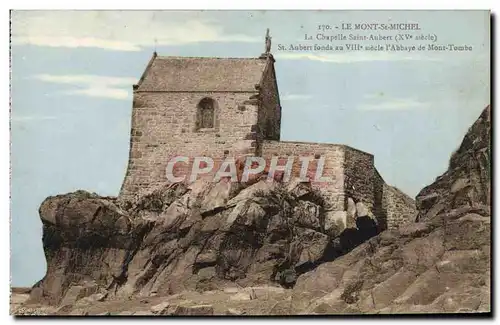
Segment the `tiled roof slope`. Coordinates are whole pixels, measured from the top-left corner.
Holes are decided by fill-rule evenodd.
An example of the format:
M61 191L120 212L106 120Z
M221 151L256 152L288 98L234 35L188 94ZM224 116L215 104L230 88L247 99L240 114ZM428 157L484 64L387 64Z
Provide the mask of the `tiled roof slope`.
M254 58L222 58L200 57L163 57L154 55L143 76L139 82L137 89L139 91L204 91L208 92L227 91L255 91L255 85L260 83L263 74L268 61L264 59Z

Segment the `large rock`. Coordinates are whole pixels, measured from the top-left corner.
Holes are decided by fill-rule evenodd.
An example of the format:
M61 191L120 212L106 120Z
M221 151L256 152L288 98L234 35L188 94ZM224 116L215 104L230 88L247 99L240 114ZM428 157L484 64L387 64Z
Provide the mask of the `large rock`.
M153 314L158 315L165 315L169 313L170 302L166 301L151 307L150 310Z
M299 203L295 206L293 216L297 225L303 227L312 229L319 230L325 225L322 219L321 211L321 207L311 202L307 201L299 201Z
M200 209L200 213L205 216L206 215L213 214L219 211L224 208L226 204L230 197L230 195L236 186L235 183L228 180L224 180L217 183L211 185L210 189L203 199L201 203Z
M330 240L328 236L322 233L309 229L304 229L297 239L292 242L291 247L291 251L296 251L297 255L292 257L296 262L294 266L296 270L298 269L311 268L317 265L317 264L324 256Z
M469 130L460 147L451 157L449 169L432 184L423 189L418 197L419 215L420 222L403 226L396 230L388 230L360 245L347 254L330 262L324 263L315 269L299 276L293 289L292 304L294 313L312 312L332 314L359 313L490 312L491 223L490 200L490 120L489 106ZM368 214L358 205L356 210L359 215Z
M234 184L223 180L216 184L201 180L188 184L161 185L127 201L122 201L81 191L45 199L39 211L44 227L44 244L48 265L47 275L37 286L40 292L37 299L54 305L71 303L81 298L81 289L90 280L95 281L95 291L104 292L109 299L139 295L166 295L188 290L213 290L226 283L237 281L242 285L278 283L288 288L295 284L297 276L341 255L361 243L357 227L346 233L346 219L324 211L321 199L309 183L295 180L284 186L262 180L249 185ZM342 244L338 247L334 245L335 241Z
M324 229L327 234L332 237L336 237L340 235L347 228L348 220L348 215L346 211L327 211L325 214Z
M198 305L196 306L177 306L177 307L172 313L172 315L183 316L206 316L213 315L214 311L212 306L210 305Z
M480 204L488 206L491 205L491 195L490 191L491 175L491 153L490 149L491 127L490 128L491 120L490 105L482 113L478 119L470 128L459 147L451 156L448 169L444 174L437 178L433 184L426 187L417 195L416 202L419 211L418 220L423 221L429 220L446 211L459 206L471 206Z
M90 280L95 282L96 287L106 288L120 284L126 279L127 265L143 238L144 234L150 230L151 225L149 221L131 217L117 206L114 199L100 197L94 194L78 191L73 193L47 198L42 204L39 210L44 229L43 234L43 242L47 263L47 272L45 276L35 287L42 291L40 295L45 303L54 304L59 304L66 295L71 286L85 286Z
M357 208L356 204L353 199L349 197L347 200L346 220L345 225L346 223L346 228L351 228L355 227L355 222L358 216Z
M71 286L66 293L61 303L62 306L70 305L74 305L77 301L83 298L88 297L96 293L98 289L97 283L87 283L83 285Z

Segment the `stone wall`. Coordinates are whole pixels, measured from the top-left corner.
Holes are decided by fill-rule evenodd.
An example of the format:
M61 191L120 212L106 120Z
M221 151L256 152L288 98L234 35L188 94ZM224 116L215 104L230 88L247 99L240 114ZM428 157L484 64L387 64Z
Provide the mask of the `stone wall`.
M390 185L384 184L384 204L387 210L387 229L394 229L398 228L402 224L416 221L417 212L415 202L413 199L398 189Z
M375 170L375 178L374 185L377 189L375 192L377 202L381 202L375 207L374 214L380 216L379 221L381 229L397 229L402 224L410 222L414 222L417 214L415 200L410 197L398 189L385 183L385 182L376 169Z
M127 171L120 195L126 196L145 188L151 187L166 182L166 167L170 158L177 156L206 156L223 159L227 155L238 156L244 154L255 154L256 142L253 136L256 130L258 110L258 104L248 99L253 96L257 96L259 92L252 93L244 92L222 93L186 92L143 92L134 92L129 162ZM196 130L197 105L205 96L214 99L217 104L215 110L216 122L214 129L206 129ZM187 165L179 163L178 165L187 169ZM186 173L182 168L177 172Z
M381 176L376 168L374 168L374 198L376 203L373 210L373 214L377 216L378 226L381 231L387 229L388 221L387 219L388 215L388 202L384 199L385 195L385 190L386 185L384 180Z
M292 171L292 176L296 177L300 176L301 162L298 157L304 157L310 159L308 176L312 181L313 187L320 190L327 200L328 204L326 208L329 210L345 210L344 181L344 175L343 171L344 165L344 146L332 144L274 141L265 140L262 144L262 155L266 160L269 163L273 156L284 157L280 161L279 165L285 165L287 157L294 156L294 163ZM319 157L325 157L325 161L322 176L329 177L332 181L324 182L314 181L315 173L318 163Z
M413 200L400 191L385 184L375 168L373 155L361 151L344 145L296 142L283 142L265 139L279 135L280 108L276 89L273 85L274 71L268 71L263 81L273 91L237 92L230 93L218 92L134 92L129 164L120 196L128 196L140 190L167 183L166 170L168 161L175 156L186 156L191 157L189 164L177 163L173 175L189 177L194 156L207 156L215 160L214 172L218 169L218 165L228 156L237 158L247 155L258 155L264 157L269 164L273 156L282 157L278 165L284 165L289 156L296 156L292 176L299 177L301 164L299 157L306 157L310 159L308 176L314 179L319 157L325 157L325 163L322 175L331 179L326 182L313 181L313 186L321 191L327 200L327 210L346 211L346 198L350 197L356 202L363 202L366 206L379 220L381 228L396 227L401 223L414 219L415 207ZM196 130L197 105L205 96L214 99L217 104L215 108L216 123L213 129ZM266 124L271 128L267 130L262 130Z
M346 194L356 202L361 201L373 212L376 203L374 193L374 175L375 171L373 155L344 145L345 157L344 161L345 183L344 185Z
M407 195L396 188L386 184L374 165L374 156L350 147L345 146L345 158L344 162L345 182L345 188L346 196L351 198L356 202L362 202L372 213L377 219L379 230L398 228L401 224L415 221L416 213L415 201Z

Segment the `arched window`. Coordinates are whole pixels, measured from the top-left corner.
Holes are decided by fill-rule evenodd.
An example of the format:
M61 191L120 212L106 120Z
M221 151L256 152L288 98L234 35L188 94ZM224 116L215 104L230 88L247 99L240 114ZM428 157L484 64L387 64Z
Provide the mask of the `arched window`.
M214 128L215 126L215 113L216 103L213 99L209 98L203 98L199 103L197 107L197 129Z

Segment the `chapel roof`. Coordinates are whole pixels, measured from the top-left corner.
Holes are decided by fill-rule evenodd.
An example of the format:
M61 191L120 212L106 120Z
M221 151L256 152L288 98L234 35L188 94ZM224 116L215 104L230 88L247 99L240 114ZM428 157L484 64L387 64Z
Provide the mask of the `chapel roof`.
M256 91L255 85L260 84L266 67L270 62L274 62L272 56L268 57L252 58L228 58L206 57L190 57L158 56L155 52L135 89L138 91L147 91L176 92L191 91L214 92L221 91L252 92Z

